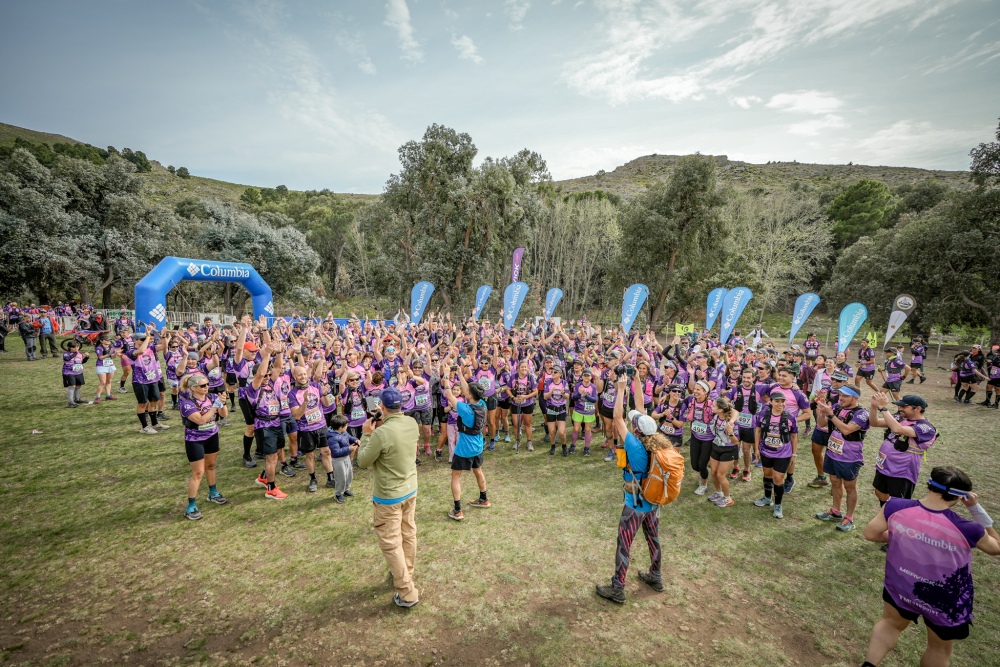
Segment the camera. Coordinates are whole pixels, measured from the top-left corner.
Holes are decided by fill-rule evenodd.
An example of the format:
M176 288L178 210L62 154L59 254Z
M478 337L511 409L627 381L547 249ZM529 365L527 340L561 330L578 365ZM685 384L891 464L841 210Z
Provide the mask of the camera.
M382 421L383 415L382 411L381 410L377 410L373 413L372 417L372 421L377 422Z
M621 376L626 375L629 377L634 377L636 373L636 367L631 364L618 364L613 369L616 375L620 377Z

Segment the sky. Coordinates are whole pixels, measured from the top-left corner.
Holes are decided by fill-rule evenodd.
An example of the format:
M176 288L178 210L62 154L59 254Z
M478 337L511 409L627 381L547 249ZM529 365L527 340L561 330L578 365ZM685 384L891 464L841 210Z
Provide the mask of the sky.
M436 123L470 134L481 158L510 156L525 147L542 155L556 180L590 175L647 154L713 154L750 162L785 161L868 164L966 170L971 147L993 139L1000 113L1000 2L993 0L511 0L232 1L34 0L0 3L0 122L64 135L98 146L131 147L162 163L188 167L193 174L245 184L367 193L380 193L389 175L399 170L397 149Z

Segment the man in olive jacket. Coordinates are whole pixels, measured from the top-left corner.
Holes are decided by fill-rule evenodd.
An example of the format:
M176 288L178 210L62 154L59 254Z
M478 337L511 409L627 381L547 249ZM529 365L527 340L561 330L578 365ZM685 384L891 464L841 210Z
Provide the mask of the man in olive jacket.
M413 579L416 549L415 507L417 491L417 476L415 455L419 432L416 421L400 412L402 398L400 392L393 387L381 391L380 398L384 415L382 424L376 429L373 420L365 421L357 462L360 468L372 468L373 476L374 527L379 539L380 547L392 573L395 591L394 602L401 607L411 607L419 603L419 594Z

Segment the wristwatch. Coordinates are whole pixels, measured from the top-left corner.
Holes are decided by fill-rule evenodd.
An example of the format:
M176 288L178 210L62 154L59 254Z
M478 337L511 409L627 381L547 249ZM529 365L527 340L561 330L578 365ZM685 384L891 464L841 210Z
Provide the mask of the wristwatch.
M879 407L878 410L878 412L887 412L889 408L885 407Z

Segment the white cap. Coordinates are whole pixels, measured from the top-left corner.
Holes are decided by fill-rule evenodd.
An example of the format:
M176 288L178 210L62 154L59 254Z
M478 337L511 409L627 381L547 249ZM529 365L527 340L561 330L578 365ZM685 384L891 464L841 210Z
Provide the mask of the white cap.
M633 410L628 413L628 419L632 425L633 429L647 436L655 434L657 430L656 422L652 418L645 414L636 410Z

